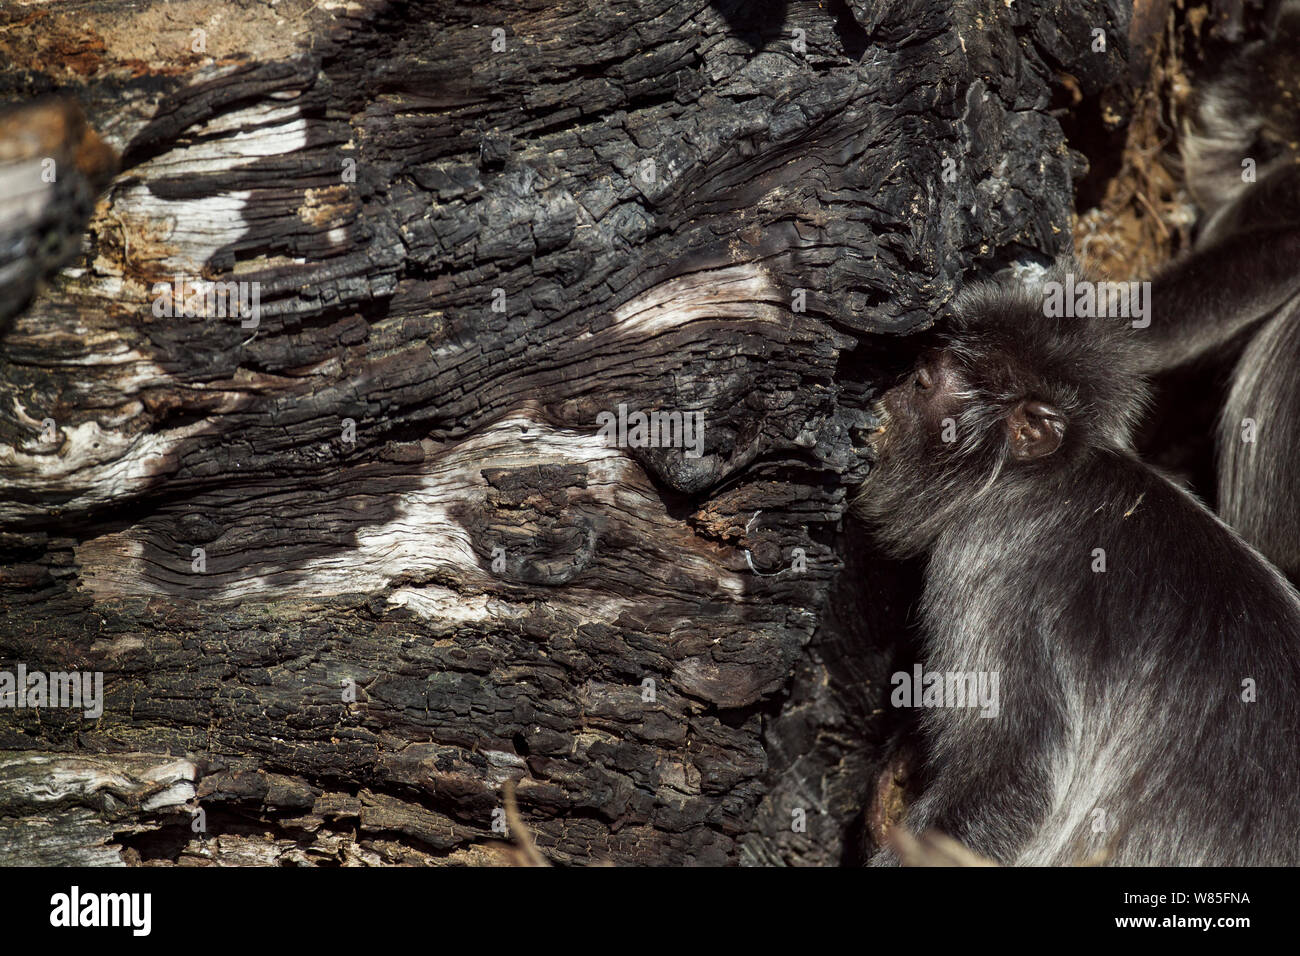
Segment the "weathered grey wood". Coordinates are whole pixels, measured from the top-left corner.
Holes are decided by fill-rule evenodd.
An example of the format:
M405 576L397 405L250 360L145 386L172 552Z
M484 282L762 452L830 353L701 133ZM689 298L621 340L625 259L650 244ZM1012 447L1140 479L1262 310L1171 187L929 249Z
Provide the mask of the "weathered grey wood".
M104 715L93 721L59 710L0 712L0 747L24 774L0 778L0 816L51 821L56 836L18 845L32 861L377 863L486 862L507 779L542 852L555 862L830 864L846 859L882 737L880 684L906 603L904 586L870 560L844 516L847 494L869 467L861 439L888 352L870 334L912 332L931 323L966 270L1069 248L1072 175L1081 170L1049 108L1053 84L1067 71L1088 98L1124 85L1127 14L1123 4L988 0L761 4L686 2L287 3L225 8L109 1L6 11L0 21L0 95L76 98L122 166L90 220L84 250L0 337L0 666L104 672ZM186 809L118 798L108 819L93 787L68 793L55 812L25 801L36 760L94 760L149 790L146 754L191 764ZM702 413L704 450L606 447L596 423L619 408ZM259 319L155 315L156 285L178 277L259 283ZM190 812L202 808L208 835L191 832Z

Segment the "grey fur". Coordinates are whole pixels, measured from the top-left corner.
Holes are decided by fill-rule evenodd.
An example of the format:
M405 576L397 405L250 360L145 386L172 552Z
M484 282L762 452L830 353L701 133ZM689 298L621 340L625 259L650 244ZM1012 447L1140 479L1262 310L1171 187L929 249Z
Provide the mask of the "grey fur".
M975 286L962 295L938 354L952 368L958 441L944 444L923 417L909 412L906 381L886 399L893 411L879 440L879 461L856 504L889 551L926 556L921 661L927 671L998 672L1001 683L1001 713L988 720L969 707L921 711L921 795L904 822L912 830L936 827L998 862L1024 864L1298 864L1300 856L1300 598L1281 575L1197 500L1136 457L1128 437L1145 401L1141 334L1112 319L1045 319L1036 288L1010 284ZM1051 403L1066 416L1064 440L1052 454L1029 462L1010 458L1005 418L1025 398ZM1105 549L1106 571L1093 571L1094 548ZM1253 703L1241 699L1247 679L1258 689Z
M1300 378L1295 369L1300 350L1300 0L1287 0L1278 7L1270 40L1245 46L1224 64L1215 77L1199 86L1181 144L1188 183L1206 213L1194 251L1158 276L1153 284L1153 321L1147 339L1150 369L1172 368L1216 351L1240 335L1251 337L1237 365L1217 436L1219 513L1294 581L1300 581ZM1256 183L1243 183L1241 162L1250 157L1258 162ZM1243 421L1256 423L1254 441L1243 441Z

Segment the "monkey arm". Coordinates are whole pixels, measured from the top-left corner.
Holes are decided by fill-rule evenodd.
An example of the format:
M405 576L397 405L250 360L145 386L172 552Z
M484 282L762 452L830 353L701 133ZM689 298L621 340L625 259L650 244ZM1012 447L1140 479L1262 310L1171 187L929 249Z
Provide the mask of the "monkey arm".
M945 647L936 646L926 657L938 672L973 673L986 665L1000 674L999 713L984 718L962 707L929 707L920 713L920 730L925 768L918 773L921 795L908 809L903 824L916 836L935 828L980 855L1004 863L1014 862L1048 812L1053 790L1049 769L1065 740L1066 721L1058 701L1059 683L1034 625L1012 636L1005 629L1000 636L1018 648L1013 660L979 653L974 657L948 656L953 644L967 643L970 650L985 642L984 627L968 631L944 628L949 612L943 612L944 623L935 622L927 609L926 620L942 631ZM999 612L996 619L1007 620L1007 615ZM1023 577L1018 571L1010 579Z
M1263 319L1300 294L1300 226L1275 226L1235 233L1214 241L1170 266L1153 280L1151 290L1151 326L1139 334L1150 347L1150 371L1178 367L1228 342L1240 332Z
M934 828L980 855L1007 865L1014 862L1048 810L1051 782L1042 770L1043 761L1018 751L1018 741L1008 741L1009 748L996 747L996 759L990 759L982 748L974 749L973 754L986 754L983 758L935 768L936 778L907 813L905 824L916 836Z

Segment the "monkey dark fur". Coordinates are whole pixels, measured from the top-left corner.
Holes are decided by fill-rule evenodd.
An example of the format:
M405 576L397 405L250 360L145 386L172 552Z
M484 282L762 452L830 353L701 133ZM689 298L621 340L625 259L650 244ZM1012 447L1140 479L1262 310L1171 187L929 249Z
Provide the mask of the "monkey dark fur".
M1206 82L1199 79L1180 145L1188 186L1203 208L1195 249L1154 278L1149 336L1151 368L1163 370L1193 363L1245 341L1222 415L1217 441L1217 505L1223 518L1296 582L1300 582L1300 452L1300 384L1295 359L1300 350L1300 108L1300 1L1287 0L1276 7L1269 39L1241 46Z
M921 663L928 672L998 673L1001 709L991 719L966 706L922 709L921 795L904 822L914 831L935 827L999 862L1032 864L1298 864L1300 856L1300 599L1284 578L1198 501L1135 456L1128 437L1145 401L1141 333L1119 320L1045 317L1041 293L1031 286L985 284L963 292L941 342L878 405L885 425L874 439L879 460L856 505L890 552L926 555Z

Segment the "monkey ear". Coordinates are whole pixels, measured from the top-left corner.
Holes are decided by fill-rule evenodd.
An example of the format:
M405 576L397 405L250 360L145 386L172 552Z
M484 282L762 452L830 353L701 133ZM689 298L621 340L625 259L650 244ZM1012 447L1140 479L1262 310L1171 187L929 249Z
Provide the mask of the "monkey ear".
M1032 400L1023 400L1007 415L1006 424L1011 457L1018 460L1032 460L1048 456L1060 448L1066 428L1066 419L1058 409L1043 402Z

